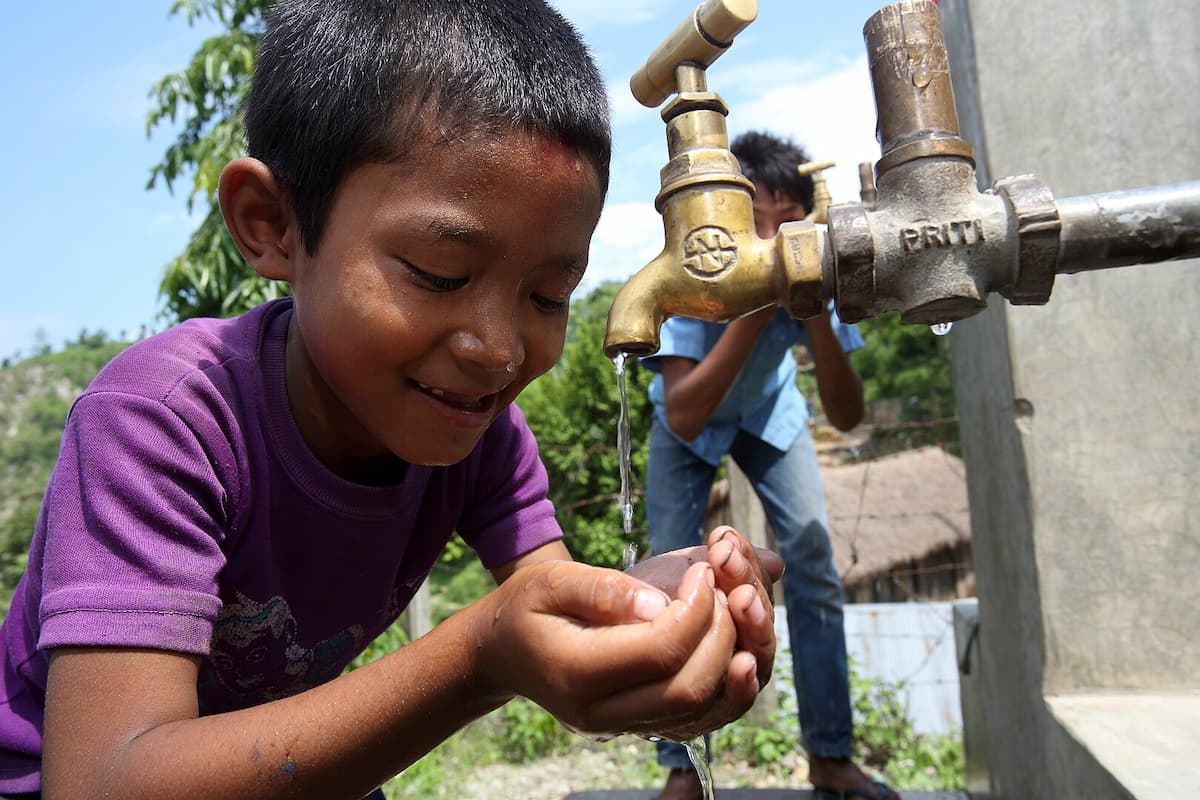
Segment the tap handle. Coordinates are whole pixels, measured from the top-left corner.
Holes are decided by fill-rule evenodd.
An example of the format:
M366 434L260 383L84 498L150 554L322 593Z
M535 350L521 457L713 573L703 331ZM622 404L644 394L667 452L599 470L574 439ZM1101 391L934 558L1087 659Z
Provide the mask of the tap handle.
M878 195L874 177L873 166L872 162L866 161L859 163L860 191L860 197L863 204L868 207L873 208L876 204Z
M813 206L806 219L818 224L827 224L826 211L832 199L827 187L823 171L836 166L836 162L830 161L822 161L820 162L807 162L798 166L797 170L800 176L813 176Z
M835 161L821 161L819 162L807 162L798 166L797 171L802 176L813 175L815 176L827 169L837 166Z
M630 87L635 98L646 107L655 108L678 90L676 83L676 66L690 63L706 69L728 49L736 35L753 22L757 15L757 0L707 0L700 5L657 47L631 78Z

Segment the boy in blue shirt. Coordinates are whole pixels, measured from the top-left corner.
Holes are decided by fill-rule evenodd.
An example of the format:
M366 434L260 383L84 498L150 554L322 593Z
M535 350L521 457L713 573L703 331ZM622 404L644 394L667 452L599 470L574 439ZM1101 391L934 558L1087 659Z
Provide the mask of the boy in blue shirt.
M816 797L825 800L895 798L889 789L868 779L852 760L852 725L840 582L833 560L816 457L808 426L807 405L797 386L792 347L802 343L812 355L822 406L829 421L843 432L860 423L864 412L862 385L846 354L863 344L856 327L840 323L831 312L800 322L774 306L725 324L670 317L661 328L661 350L643 362L657 374L648 390L654 407L647 474L647 516L653 552L663 553L700 542L712 481L722 458L727 454L743 469L763 504L787 570L783 577L800 724ZM773 237L782 223L805 219L813 205L813 181L796 170L809 159L801 148L769 134L753 132L737 137L730 146L744 173L755 185L754 216L759 237ZM700 782L680 745L659 743L659 762L672 770L659 800L701 800Z
M261 276L290 282L294 294L231 320L192 320L133 346L106 367L72 409L21 582L0 636L0 797L165 799L382 798L379 786L459 728L521 694L579 731L692 737L743 714L770 673L774 647L768 590L782 566L727 529L713 532L709 548L646 561L629 574L572 563L546 494L546 476L528 428L513 400L562 353L569 297L582 276L607 184L610 139L603 83L576 32L541 0L282 0L269 14L245 115L249 155L225 166L218 192L224 220L243 257ZM405 606L455 530L471 543L500 586L408 645L348 674L342 670Z

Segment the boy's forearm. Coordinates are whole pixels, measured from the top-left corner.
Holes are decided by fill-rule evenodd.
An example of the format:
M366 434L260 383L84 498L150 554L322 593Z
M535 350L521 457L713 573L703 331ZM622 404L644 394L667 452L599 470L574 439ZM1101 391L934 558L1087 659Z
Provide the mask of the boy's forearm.
M815 366L818 391L828 420L839 430L848 431L861 422L865 412L862 383L836 336L827 314L804 321Z
M486 685L475 672L477 646L469 613L459 613L416 642L331 682L295 696L240 711L161 723L113 747L111 742L89 753L57 751L53 712L50 708L43 788L47 800L109 796L137 800L141 798L311 798L356 800L411 764L464 725L503 704L509 697Z
M693 439L701 433L736 381L741 370L774 312L774 307L744 317L729 324L709 353L691 370L669 386L666 399L668 421L676 434L687 440Z

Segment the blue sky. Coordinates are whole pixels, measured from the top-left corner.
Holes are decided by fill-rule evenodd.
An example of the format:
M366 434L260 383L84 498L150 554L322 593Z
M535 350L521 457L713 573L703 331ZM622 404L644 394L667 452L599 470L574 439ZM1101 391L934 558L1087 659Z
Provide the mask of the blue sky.
M0 152L4 155L6 188L0 195L0 357L30 350L39 335L56 347L84 329L135 336L141 327L159 328L157 286L165 264L180 252L202 215L187 215L186 187L145 189L151 169L171 139L166 129L147 139L145 125L150 88L160 76L182 68L211 28L189 28L182 17L169 17L170 0L114 0L104 4L48 3L12 5L0 30L0 100L7 120L0 128ZM856 0L825 4L798 0L760 0L758 18L709 71L709 86L730 105L730 132L764 128L793 137L819 159L839 162L827 175L834 201L857 200L857 162L878 158L874 112L861 34L864 21L885 3ZM614 126L614 164L608 204L594 239L587 283L628 276L662 248L662 228L652 204L666 152L664 128L657 110L639 106L627 90L629 77L656 45L697 5L697 0L553 0L588 41L611 92Z

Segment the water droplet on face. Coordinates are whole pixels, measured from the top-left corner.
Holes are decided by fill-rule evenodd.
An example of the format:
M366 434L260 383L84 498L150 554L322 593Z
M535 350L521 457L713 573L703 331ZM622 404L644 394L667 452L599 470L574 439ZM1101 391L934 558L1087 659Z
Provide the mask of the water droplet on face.
M936 323L930 326L930 330L937 336L944 336L952 330L953 323L949 322L945 322L943 323Z

